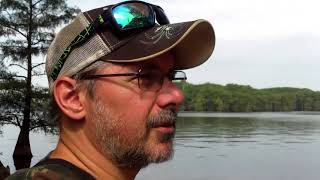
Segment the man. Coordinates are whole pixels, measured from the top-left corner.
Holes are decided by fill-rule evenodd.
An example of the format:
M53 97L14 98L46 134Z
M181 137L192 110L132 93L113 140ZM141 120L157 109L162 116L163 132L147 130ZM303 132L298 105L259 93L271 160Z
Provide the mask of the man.
M206 20L200 20L174 24L170 24L161 7L143 2L137 1L130 1L108 6L81 13L74 21L59 32L49 48L46 58L46 70L49 81L49 88L53 98L53 102L51 111L52 119L58 122L60 131L58 146L43 160L31 168L20 171L8 178L37 179L96 179L125 180L134 179L140 169L151 163L163 162L171 158L173 154L173 141L176 115L184 97L181 91L173 81L186 79L185 73L179 70L194 67L201 64L209 58L213 50L215 38L212 26Z

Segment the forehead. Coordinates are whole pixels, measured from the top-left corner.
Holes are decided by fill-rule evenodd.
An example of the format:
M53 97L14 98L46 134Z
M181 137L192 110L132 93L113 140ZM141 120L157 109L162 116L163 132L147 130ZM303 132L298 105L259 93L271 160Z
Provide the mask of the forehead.
M116 66L126 67L132 69L140 69L138 68L147 69L155 69L163 71L168 71L174 68L174 56L170 53L166 53L148 60L138 62L124 63L112 63Z

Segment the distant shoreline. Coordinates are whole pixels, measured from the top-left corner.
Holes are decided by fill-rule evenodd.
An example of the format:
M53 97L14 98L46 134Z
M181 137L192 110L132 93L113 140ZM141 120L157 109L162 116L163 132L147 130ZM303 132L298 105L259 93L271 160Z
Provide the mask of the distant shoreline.
M186 82L176 84L181 88L185 95L185 100L180 109L183 111L199 112L291 112L300 111L298 112L320 111L320 92L307 89L291 88L282 88L256 89L248 86L233 84L228 84L224 86L216 84L209 83L197 85L190 84Z
M196 112L186 111L182 111L178 113L178 117L262 117L266 115L268 115L272 117L288 117L305 116L307 115L320 116L320 111L300 111L280 112Z

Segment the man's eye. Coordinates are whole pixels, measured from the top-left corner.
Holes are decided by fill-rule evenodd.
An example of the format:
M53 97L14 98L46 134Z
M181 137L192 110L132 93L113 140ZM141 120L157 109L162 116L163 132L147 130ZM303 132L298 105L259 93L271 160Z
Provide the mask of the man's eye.
M152 86L152 84L153 80L152 80L151 76L147 75L148 74L144 74L140 76L139 79L139 84L140 88L147 89L151 86Z
M158 86L159 82L159 75L158 73L146 72L147 73L142 73L139 77L139 87L144 90L151 90L156 87L153 86Z

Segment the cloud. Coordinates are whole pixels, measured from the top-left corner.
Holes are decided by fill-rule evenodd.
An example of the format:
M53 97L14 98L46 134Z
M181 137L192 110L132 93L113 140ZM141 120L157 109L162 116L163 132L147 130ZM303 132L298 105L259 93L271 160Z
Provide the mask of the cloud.
M293 35L296 33L308 32L318 34L320 34L320 23L315 23L320 15L318 8L320 4L319 2L312 0L299 1L291 0L241 0L226 0L222 1L214 0L207 0L187 1L177 0L175 1L162 1L162 4L169 16L174 22L199 18L204 18L209 20L214 24L219 35L226 39L244 39L267 38L277 35Z
M187 71L191 82L198 83L210 81L211 82L223 84L231 83L246 84L259 88L279 86L289 86L310 88L316 90L320 90L320 83L317 82L320 75L320 71L317 70L320 65L320 52L317 47L320 47L320 24L318 20L320 16L320 1L313 0L229 0L150 0L146 2L157 4L163 7L171 22L178 22L192 20L200 18L209 20L213 25L215 29L217 41L215 51L210 60L200 67ZM79 0L69 0L69 4L79 6L83 11L110 4L114 4L120 2L119 0L111 0L106 3L106 1L96 0L85 1Z
M284 36L293 35L297 33L312 33L320 36L320 23L317 23L320 16L318 9L320 6L320 1L312 0L306 0L302 1L294 0L241 0L243 1L235 0L198 0L194 1L188 0L150 0L146 2L157 4L163 7L172 22L176 22L187 21L201 18L209 20L215 26L218 36L225 39L258 39L264 38L266 39L275 36ZM79 6L84 11L109 4L115 4L122 1L118 0L111 0L107 2L99 0L84 1L80 0L68 0L70 4Z
M250 85L257 88L277 87L282 86L307 87L316 90L320 90L320 83L317 83L320 72L318 69L320 64L320 54L317 47L320 47L320 37L310 36L306 34L299 34L301 35L265 40L238 40L234 41L230 40L225 40L217 41L216 48L214 54L208 62L198 68L187 71L189 75L189 80L194 83L213 82L223 84L233 83Z

